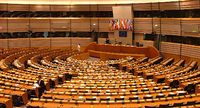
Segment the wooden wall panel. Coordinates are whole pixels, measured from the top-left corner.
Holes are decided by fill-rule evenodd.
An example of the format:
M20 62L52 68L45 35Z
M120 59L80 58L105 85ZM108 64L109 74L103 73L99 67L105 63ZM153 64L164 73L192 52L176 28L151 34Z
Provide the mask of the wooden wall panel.
M99 23L98 19L91 19L90 23L91 21L91 31L96 30L94 31L98 32L99 26L99 25L98 21Z
M29 18L10 18L8 19L4 18L0 18L0 24L1 22L0 28L0 32L11 32L25 32L29 30L29 28L34 32L56 31L70 31L70 27L73 32L81 31L85 32L89 32L95 29L95 31L104 32L110 32L109 27L109 22L111 18L98 18L100 19L94 18L90 18L92 19L86 18L72 18L74 19L60 18L31 18L29 22ZM161 34L166 35L181 35L181 29L182 31L182 35L184 36L188 36L199 37L200 35L200 18L152 18L134 18L134 32L137 33L152 33L153 31L159 34L161 28ZM160 23L160 19L161 21L161 26Z
M29 43L29 38L17 38L15 39L9 39L9 48L13 48L24 47L29 47L30 41Z
M50 38L31 38L31 47L50 47Z
M29 5L23 5L19 4L19 5L14 4L10 4L9 6L8 4L8 10L11 11L29 11Z
M182 55L190 57L200 58L200 46L197 46L184 44L182 46Z
M51 44L51 47L63 47L70 46L70 38L73 46L74 45L76 47L78 43L82 45L80 46L86 46L90 43L92 42L91 38L84 38L70 37L72 38L68 37L60 37L58 38L30 38L30 40L29 42L29 38L24 38L8 39L0 39L0 48L9 48L26 47L50 47Z
M6 4L0 4L0 11L7 11L8 9Z
M112 5L99 5L98 8L99 11L112 11Z
M51 22L51 31L70 31L70 19L52 19Z
M99 19L99 32L109 32L110 31L109 28L109 23L110 19Z
M151 10L151 8L152 4L150 3L135 3L137 4L133 4L133 10L136 11L142 11Z
M24 18L20 19L9 19L8 22L8 32L27 32L29 28L29 20L27 19L22 19Z
M171 57L175 59L175 61L178 61L180 58L186 60L186 63L188 63L192 61L197 61L199 65L200 61L200 58L193 57L183 56L173 54L167 53L162 53L162 54L164 57L165 58Z
M155 33L160 33L160 28L161 30L161 34L168 35L181 35L181 28L182 30L182 35L185 36L199 36L200 34L200 29L199 31L200 25L200 19L198 18L181 18L183 19L175 18L161 18L161 27L160 24L160 18L153 18L153 20L150 18L135 18L134 20L134 24L135 32L138 33L152 33L150 32L155 31L157 32ZM153 30L152 29L152 24L153 26Z
M161 31L159 30L162 28L161 24L163 23L160 23L161 19L159 18L153 18L153 21L152 19L153 22L152 23L153 27L152 25L153 29L152 31L156 32L156 34L160 34Z
M160 4L158 3L152 3L152 10L159 10L160 8Z
M89 5L71 5L71 7L70 11L90 11L90 9Z
M134 36L134 44L135 46L137 42L142 43L144 40L144 33L135 33Z
M105 44L106 38L98 38L98 44Z
M114 5L30 5L30 8L29 5L15 4L9 4L7 9L7 5L5 4L0 4L0 10L7 11L5 10L14 11L30 11L28 10L33 11L112 11L112 6Z
M179 51L180 47L180 44L178 43L162 42L161 45L161 52L173 54L180 55L180 49Z
M142 41L143 46L154 46L154 41L149 41L146 40Z
M134 21L134 32L139 33L151 33L152 31L152 19L150 18L135 18Z
M199 1L200 0L184 0L186 1L182 1L181 0L180 5L181 10L190 9L199 9L200 8Z
M63 47L70 46L70 38L64 37L66 38L62 37L60 38L51 38L51 40L52 44L50 44L54 47Z
M6 39L0 39L0 48L8 48L8 40Z
M180 60L180 55L173 54L169 53L165 53L163 52L161 53L164 58L164 59L169 58L174 58L175 62L179 60Z
M98 11L98 5L90 5L90 11Z
M5 19L0 19L0 32L7 32L7 25L8 27L7 23L8 25L7 21L9 20Z
M49 5L30 5L30 10L33 11L50 11L51 10Z
M101 4L103 5L91 5L87 4L89 5L70 5L72 6L66 5L32 5L30 6L30 10L33 11L51 11L49 10L58 11L91 11L98 11L96 10L103 11L112 11L112 6L116 5L115 4L111 5ZM179 1L177 1L172 2L164 2L156 3L158 2L152 3L134 3L133 5L133 9L137 11L144 11L157 10L161 9L162 10L178 10L179 8ZM180 4L180 8L183 10L188 9L200 9L199 0L181 0ZM9 4L9 11L25 11L29 10L29 5L17 4ZM3 4L0 6L0 10L7 10L7 6ZM51 6L51 10L50 8ZM28 3L28 0L27 1Z
M91 38L80 38L76 37L78 38L75 37L73 38L72 39L72 44L73 46L77 46L79 44L82 46L86 46L93 41L92 40Z
M70 11L70 6L64 5L52 5L51 7L51 11Z
M200 46L191 45L183 44L182 45L182 49L181 46L179 43L178 43L162 42L161 45L161 52L164 53L179 55L188 57L195 58L199 58L200 60L200 54L199 56L200 52ZM180 47L182 50L181 49L181 53L180 52Z
M180 24L180 19L178 18L162 18L161 21L161 34L166 35L170 34L171 35L180 35L180 29L181 31Z
M71 30L75 32L78 31L90 31L90 19L75 19L71 21Z
M199 31L200 25L200 18L182 18L182 35L185 36L195 36L199 37L200 35L200 29Z
M34 32L50 31L50 20L48 19L43 19L37 18L39 19L35 18L37 19L31 19L30 22L30 29Z
M179 10L179 2L161 2L160 5L160 10Z

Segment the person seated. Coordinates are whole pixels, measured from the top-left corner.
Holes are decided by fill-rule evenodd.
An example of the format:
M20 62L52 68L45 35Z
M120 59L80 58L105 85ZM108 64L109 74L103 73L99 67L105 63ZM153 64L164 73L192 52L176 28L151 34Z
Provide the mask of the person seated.
M107 37L105 43L108 44L110 44L110 41Z
M38 76L37 84L38 84L40 88L39 89L39 97L41 97L43 92L46 90L46 87L43 80L42 79L41 75Z

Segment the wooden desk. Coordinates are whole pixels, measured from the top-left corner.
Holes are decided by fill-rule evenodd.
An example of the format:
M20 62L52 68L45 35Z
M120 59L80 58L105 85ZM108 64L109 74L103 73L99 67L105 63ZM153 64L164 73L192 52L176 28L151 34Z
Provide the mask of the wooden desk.
M7 89L2 89L4 90L0 91L6 94L14 95L21 96L24 104L27 104L28 102L28 96L27 92L20 91L16 91Z
M196 85L196 86L195 90L196 88L196 93L200 93L200 84Z
M188 97L183 97L179 99L177 98L176 100L175 98L164 100L153 100L155 101L140 100L140 103L139 103L136 101L132 101L126 100L123 102L114 102L116 101L110 102L112 101L106 102L100 102L98 101L94 103L88 102L90 103L83 102L85 101L75 102L61 102L63 103L57 102L53 102L55 101L49 102L45 102L47 103L40 101L34 101L29 103L30 106L36 106L48 108L57 108L55 107L64 108L68 107L85 108L114 108L129 107L133 108L149 106L158 106L162 104L166 104L173 105L175 103L187 103L189 101L198 101L200 100L200 96L199 95L197 96L193 96L192 98Z
M138 58L136 57L143 55L141 56L146 56L150 58L156 57L159 56L159 52L156 48L148 46L149 47L143 47L127 46L114 45L100 44L92 43L90 44L86 47L86 48L84 52L88 52L95 57L100 57L100 54L103 53L103 54L107 53L109 56L110 54L113 58L114 55L118 55L122 54L123 56L127 55L125 56L132 56ZM111 52L113 54L111 55ZM109 55L108 53L109 53L110 53ZM132 55L129 55L130 54Z
M11 99L3 98L1 96L0 100L0 104L1 103L6 105L6 108L13 108L13 104Z

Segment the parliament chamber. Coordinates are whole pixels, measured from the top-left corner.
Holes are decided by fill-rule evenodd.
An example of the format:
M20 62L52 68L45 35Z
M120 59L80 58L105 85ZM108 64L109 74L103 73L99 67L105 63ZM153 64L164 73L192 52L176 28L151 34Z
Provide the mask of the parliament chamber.
M0 0L0 108L200 108L200 71L199 67L200 61L200 0Z

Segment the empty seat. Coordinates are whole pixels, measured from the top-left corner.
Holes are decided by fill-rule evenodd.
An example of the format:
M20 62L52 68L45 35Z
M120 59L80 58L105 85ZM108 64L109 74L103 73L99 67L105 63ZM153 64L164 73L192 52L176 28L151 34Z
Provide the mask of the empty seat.
M168 97L172 97L177 95L176 94L172 92L171 91L168 95Z
M155 105L146 105L145 108L157 108L157 106Z
M131 89L130 92L138 92L138 89Z
M141 91L149 91L149 88L142 88Z
M187 105L195 105L196 101L189 101L188 100Z
M153 90L160 90L160 88L158 87L153 87Z
M91 97L93 98L86 98L86 101L96 101L96 97Z
M177 91L177 94L180 96L186 95L187 92L185 91Z
M176 101L173 105L173 107L179 107L184 105L183 102L177 102L176 104Z
M100 101L110 101L110 97L105 97L107 98L100 98Z
M128 100L138 100L140 98L137 96L133 96L128 98L130 99Z
M120 96L120 98L115 98L115 101L123 101L124 100L124 96Z
M156 98L161 98L165 97L165 95L161 93L160 93L156 95Z
M154 96L147 94L149 95L146 95L142 98L147 99L152 99L153 97Z
M0 108L6 108L6 105L2 103L0 103Z
M167 86L163 86L162 90L163 89L169 89L171 87Z
M169 104L161 104L160 103L159 108L169 108Z

